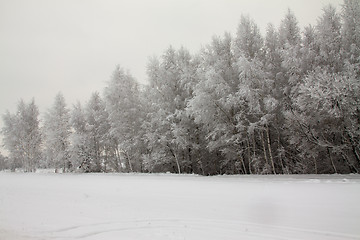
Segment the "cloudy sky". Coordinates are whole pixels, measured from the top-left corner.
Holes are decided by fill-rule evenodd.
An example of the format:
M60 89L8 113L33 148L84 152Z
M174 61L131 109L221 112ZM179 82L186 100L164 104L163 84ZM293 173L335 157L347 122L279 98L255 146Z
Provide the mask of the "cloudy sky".
M193 53L198 51L202 45L209 43L213 35L221 35L226 31L235 33L241 14L247 14L254 19L264 34L267 23L271 22L278 26L288 7L295 13L301 27L311 24L316 24L316 20L321 14L322 7L329 3L340 9L342 0L0 0L0 115L8 109L13 113L20 98L29 101L33 96L42 113L51 106L55 95L61 90L70 106L78 100L85 102L94 91L102 91L117 64L128 70L139 82L146 83L146 65L149 56L160 55L170 44L176 48L183 46L187 48Z

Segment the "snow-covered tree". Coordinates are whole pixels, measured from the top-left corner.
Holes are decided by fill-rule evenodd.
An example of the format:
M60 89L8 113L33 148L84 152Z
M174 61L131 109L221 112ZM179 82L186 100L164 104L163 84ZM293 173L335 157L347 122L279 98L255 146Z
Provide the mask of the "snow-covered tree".
M88 147L89 148L88 155L89 159L90 171L94 172L98 172L103 171L104 165L103 153L104 149L104 138L109 130L109 126L107 122L108 118L108 114L105 110L105 103L101 98L98 92L94 92L91 96L84 110L84 115L86 120L86 124L85 128Z
M42 153L41 151L42 137L39 125L39 111L33 98L30 103L26 104L23 100L19 102L16 113L12 115L9 111L3 116L4 126L2 130L4 146L8 151L10 155L9 156L12 162L12 168L20 167L25 169L25 171L35 171L41 158Z
M107 114L105 103L98 92L94 92L91 96L84 109L79 102L74 107L71 114L71 122L73 130L73 133L71 137L72 147L72 161L74 165L84 172L103 172L115 170L118 171L118 164L116 159L114 159L112 149L113 140L110 135L110 126L108 112Z
M343 61L341 57L341 34L340 32L341 28L340 15L337 13L335 8L330 5L323 9L323 15L319 18L318 23L316 27L316 41L319 48L318 60L318 65L323 68L326 68L327 70L335 73L341 71L343 66Z
M119 165L119 168L126 168L127 171L141 171L140 155L142 147L141 133L141 125L143 121L143 112L141 108L139 85L136 81L130 74L125 72L120 66L117 66L113 73L112 77L104 91L104 97L106 105L106 110L109 116L110 132L109 138L113 139L114 148Z
M241 19L237 31L237 36L235 40L234 49L236 57L242 56L248 59L254 59L255 57L262 58L263 40L258 27L252 19L248 16L241 15Z
M72 165L76 168L80 168L84 172L90 171L90 157L89 153L90 151L90 147L88 143L86 123L86 119L84 111L82 106L80 102L77 102L73 107L70 114L70 121L73 131L70 137L71 141L71 161Z
M335 74L319 69L308 75L299 89L299 94L294 103L294 109L290 111L287 115L291 129L293 132L290 142L296 145L300 151L299 155L304 160L309 159L314 161L314 164L305 163L306 167L313 166L317 172L358 172L360 164L359 153L360 142L359 141L359 109L360 103L358 97L360 93L360 87L359 80L356 76L354 68L348 68L346 72Z
M279 30L279 38L280 44L285 48L287 44L291 46L294 46L298 44L301 38L300 33L300 29L298 25L298 22L293 12L289 9L288 10L284 18L281 22Z
M273 120L275 117L275 113L278 108L278 100L274 98L276 91L274 91L276 74L274 74L274 70L280 71L280 56L279 45L277 42L278 36L272 25L269 25L264 46L261 36L258 31L251 31L251 29L240 32L246 36L251 36L248 41L259 43L254 45L249 43L242 46L242 54L237 57L235 64L237 68L238 76L238 87L236 93L227 99L232 100L233 109L235 109L236 129L239 135L237 141L239 145L236 149L239 151L237 155L242 156L243 167L246 159L248 163L248 172L265 173L276 173L274 156L271 143L270 133L274 127ZM248 54L244 54L254 48L254 46L258 46L254 51L258 53L249 58ZM269 68L269 61L273 61L273 66ZM243 38L239 32L236 39ZM245 23L241 22L239 28L248 29L241 26ZM258 29L254 22L254 29ZM240 41L235 41L236 46ZM269 56L269 60L263 59Z
M318 60L319 50L319 44L317 43L316 36L316 30L313 26L309 25L304 28L302 41L300 50L301 58L301 64L300 68L301 68L302 75L305 75L310 72L317 68L319 64L318 65L319 59Z
M171 129L174 127L174 120L173 115L177 109L182 109L184 106L184 100L181 94L181 86L179 69L177 61L176 51L171 47L165 51L160 62L157 57L149 60L147 72L150 84L149 87L145 93L148 96L144 96L150 103L147 115L146 121L143 126L146 130L145 137L149 153L145 160L150 160L156 156L161 156L157 161L162 165L165 170L181 173L181 165L179 157L179 152L177 148L177 144L173 141L173 137Z
M143 95L143 97L147 103L147 116L143 127L146 131L145 136L148 152L144 155L146 163L154 162L154 168L148 170L155 171L164 170L162 171L200 173L205 171L202 160L205 155L200 154L199 148L201 131L194 121L191 115L186 110L186 104L192 97L194 88L196 84L196 72L199 59L194 57L184 48L176 50L171 47L165 51L160 60L157 58L151 58L148 67L149 85ZM161 156L159 160L155 159L157 156Z
M342 6L342 14L341 14L343 22L341 30L342 40L345 58L352 63L359 63L360 61L360 6L360 2L357 0L344 0L344 4Z
M69 138L71 131L70 119L70 115L69 111L66 106L65 99L61 93L57 93L53 106L47 112L45 116L44 125L43 129L44 133L45 157L47 158L47 162L46 167L62 168L64 172L71 167L69 159L70 159L70 151L69 153L70 142Z
M264 47L265 54L264 58L265 64L266 69L274 76L271 77L276 78L277 74L281 75L282 74L281 63L282 62L281 58L281 54L280 50L281 48L279 40L279 35L275 28L273 24L269 23L267 27L265 40Z
M238 145L239 133L236 127L237 121L235 117L236 112L241 108L241 103L237 102L235 95L239 85L238 74L234 65L235 59L232 49L232 39L229 34L225 34L224 38L214 37L212 43L202 50L201 57L203 60L199 67L198 72L199 81L194 90L194 97L188 102L188 110L194 118L195 122L201 126L205 134L207 148L213 153L213 157L206 164L209 168L218 173L229 172L238 172L242 171L246 172L241 156L237 154L240 149ZM237 49L242 52L241 45Z
M279 30L279 41L282 48L281 54L282 62L282 66L284 69L283 73L285 81L284 85L288 85L285 94L290 95L292 89L298 82L301 76L301 71L300 64L301 66L300 55L300 39L301 41L300 29L298 25L298 21L292 11L289 8L284 18L281 22Z

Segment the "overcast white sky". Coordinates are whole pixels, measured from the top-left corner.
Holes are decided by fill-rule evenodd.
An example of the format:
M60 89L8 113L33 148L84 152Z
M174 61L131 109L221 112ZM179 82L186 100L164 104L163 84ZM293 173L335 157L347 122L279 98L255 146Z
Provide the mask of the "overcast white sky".
M316 20L321 14L322 7L329 3L340 9L341 0L0 0L0 115L8 109L13 113L20 98L29 101L33 96L42 113L51 106L55 95L60 91L64 94L69 107L78 100L84 103L95 90L101 92L118 63L127 70L140 82L146 82L146 65L149 56L155 55L159 56L170 44L176 48L183 45L193 53L198 51L202 45L209 43L213 35L221 35L226 31L235 33L241 14L249 14L264 32L269 21L278 26L288 7L295 13L301 27L311 24L316 24Z

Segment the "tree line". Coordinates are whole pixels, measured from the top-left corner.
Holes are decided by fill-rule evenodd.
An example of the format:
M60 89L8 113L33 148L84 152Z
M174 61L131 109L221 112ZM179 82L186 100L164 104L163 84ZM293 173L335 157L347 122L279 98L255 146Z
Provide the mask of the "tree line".
M279 27L269 24L264 38L255 22L249 16L241 16L235 37L226 32L223 36L214 36L211 42L194 55L184 48L176 49L169 47L162 56L150 58L147 67L148 85L141 85L127 72L118 65L102 93L94 92L86 104L77 103L69 109L62 94L57 94L53 105L46 113L43 120L39 120L39 111L33 99L28 103L20 100L16 113L6 112L3 116L4 127L1 131L5 148L10 152L6 162L9 169L21 168L32 171L40 167L61 169L65 171L106 172L159 172L192 173L205 175L224 174L358 173L360 165L360 3L356 0L344 0L340 13L330 5L325 7L315 26L310 25L301 30L293 13L289 9Z

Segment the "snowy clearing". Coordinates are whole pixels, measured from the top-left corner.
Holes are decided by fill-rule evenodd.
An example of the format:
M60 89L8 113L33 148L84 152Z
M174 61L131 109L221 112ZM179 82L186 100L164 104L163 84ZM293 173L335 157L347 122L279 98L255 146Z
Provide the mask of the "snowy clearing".
M321 239L360 239L360 175L351 175L317 176L313 175L297 176L226 176L204 177L191 175L106 174L59 174L39 173L35 174L15 173L0 173L0 239L14 240L67 239L212 239Z

